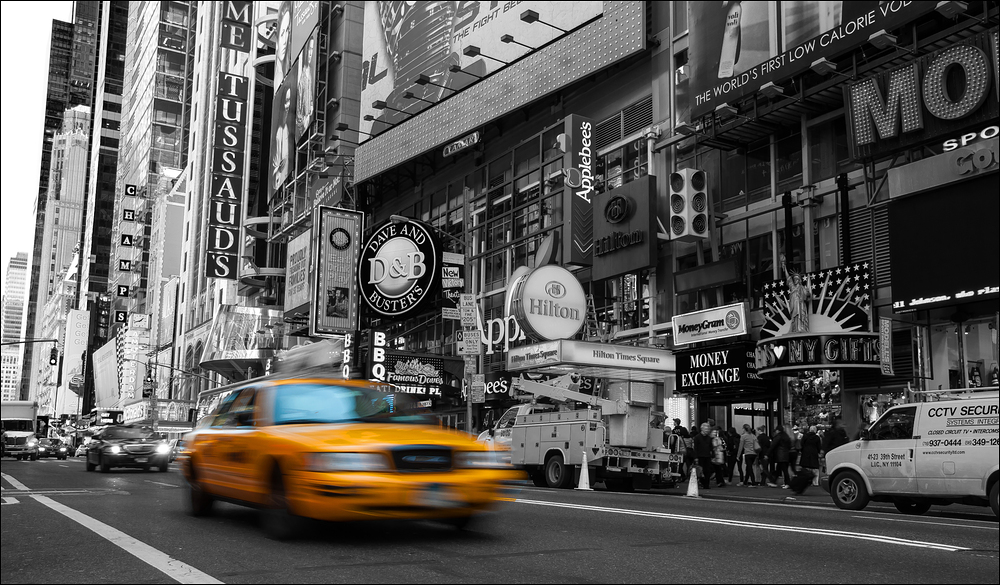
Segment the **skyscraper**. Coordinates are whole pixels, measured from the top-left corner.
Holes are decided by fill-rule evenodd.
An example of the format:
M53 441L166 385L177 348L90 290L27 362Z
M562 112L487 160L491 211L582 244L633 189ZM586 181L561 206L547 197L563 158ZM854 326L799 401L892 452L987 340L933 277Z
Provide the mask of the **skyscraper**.
M35 229L24 315L25 337L30 338L36 336L40 294L47 290L48 284L41 279L42 266L51 265L50 244L43 240L48 213L48 194L53 141L63 126L64 111L80 105L90 107L93 98L92 91L96 42L95 34L98 28L99 1L78 2L74 2L73 23L53 20L50 47L43 142L38 191L35 206ZM23 367L19 397L27 399L31 386L32 367ZM23 346L22 364L32 364L35 349L31 344Z
M21 340L24 328L22 320L28 271L28 254L22 251L10 259L5 278L2 302L2 330L0 338L5 343ZM17 345L2 346L2 369L0 369L0 380L2 380L2 399L5 401L18 399L21 371L21 347Z

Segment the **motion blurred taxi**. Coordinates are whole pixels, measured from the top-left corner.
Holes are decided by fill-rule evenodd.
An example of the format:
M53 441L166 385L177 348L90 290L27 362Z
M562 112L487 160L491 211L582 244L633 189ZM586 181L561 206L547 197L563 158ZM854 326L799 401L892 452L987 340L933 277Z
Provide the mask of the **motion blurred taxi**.
M385 392L372 382L301 376L270 376L238 386L221 402L209 420L184 437L183 472L187 480L189 510L195 515L208 515L215 499L261 508L265 529L277 539L294 536L299 516L328 521L375 519L439 519L462 528L471 518L489 509L501 497L504 481L519 478L518 473L464 433L441 428L433 418L417 414L410 396Z

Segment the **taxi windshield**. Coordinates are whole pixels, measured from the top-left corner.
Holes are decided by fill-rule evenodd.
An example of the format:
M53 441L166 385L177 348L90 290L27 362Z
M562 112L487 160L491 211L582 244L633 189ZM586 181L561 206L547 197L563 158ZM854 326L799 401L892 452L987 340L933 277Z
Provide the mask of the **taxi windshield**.
M275 397L274 425L301 424L325 424L355 422L381 422L427 424L430 420L427 416L419 414L412 406L412 397L361 388L322 384L288 384L278 387Z

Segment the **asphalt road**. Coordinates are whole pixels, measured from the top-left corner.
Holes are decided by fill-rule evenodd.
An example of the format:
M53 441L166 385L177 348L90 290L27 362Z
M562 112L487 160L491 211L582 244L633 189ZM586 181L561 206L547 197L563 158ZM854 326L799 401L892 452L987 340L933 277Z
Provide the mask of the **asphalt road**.
M85 473L82 460L20 462L2 460L2 522L0 532L0 583L65 583L506 582L598 583L611 582L701 582L998 583L998 523L987 508L961 507L936 508L926 516L905 516L882 504L857 512L838 511L820 492L787 504L779 501L782 490L713 489L700 499L686 498L683 491L633 494L526 488L468 532L428 522L398 523L308 524L300 539L278 543L262 534L255 511L222 503L211 518L190 518L181 503L183 479L174 467L169 473L116 470L112 474Z

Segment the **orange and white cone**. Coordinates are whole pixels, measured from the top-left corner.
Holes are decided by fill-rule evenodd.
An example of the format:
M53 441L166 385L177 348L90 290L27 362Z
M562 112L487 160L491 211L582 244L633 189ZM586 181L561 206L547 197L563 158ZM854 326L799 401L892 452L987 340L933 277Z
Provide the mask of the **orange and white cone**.
M582 450L582 454L583 456L581 461L580 474L578 486L574 489L584 491L594 491L590 486L589 477L589 469L586 450Z
M691 497L700 498L699 489L697 477L697 471L695 467L692 467L689 480L687 492L686 496Z

